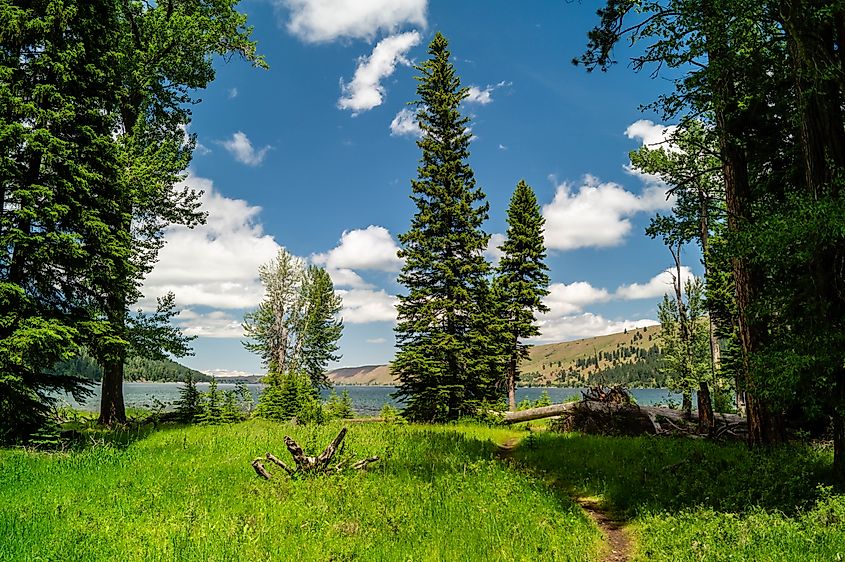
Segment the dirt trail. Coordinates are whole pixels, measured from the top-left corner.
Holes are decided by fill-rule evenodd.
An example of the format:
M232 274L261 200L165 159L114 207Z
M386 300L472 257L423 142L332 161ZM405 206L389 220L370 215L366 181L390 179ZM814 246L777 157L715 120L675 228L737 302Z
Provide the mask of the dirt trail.
M606 546L606 550L600 562L627 562L630 556L631 540L625 528L625 521L615 517L598 502L593 499L570 495L575 502L589 515L602 532ZM502 444L497 445L496 457L500 459L505 459L510 457L520 441L519 437L512 437Z
M607 551L601 560L605 562L628 562L631 546L631 540L625 528L625 522L615 517L594 500L586 498L572 497L582 507L601 530L607 547Z

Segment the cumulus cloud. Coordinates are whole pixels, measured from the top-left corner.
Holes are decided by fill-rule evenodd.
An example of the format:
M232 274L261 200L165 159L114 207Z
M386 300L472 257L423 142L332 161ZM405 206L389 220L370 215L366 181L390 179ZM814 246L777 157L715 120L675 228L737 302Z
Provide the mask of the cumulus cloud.
M371 40L380 32L393 33L402 26L410 24L425 28L427 24L426 16L428 0L275 0L275 6L289 10L289 19L286 26L289 32L304 41L313 43L331 41L341 38L353 38Z
M317 264L325 265L327 269L334 270L346 269L355 270L397 271L402 267L402 262L397 255L399 248L387 229L381 226L371 225L364 229L344 231L338 245L326 253L313 254L312 261Z
M341 82L342 95L338 101L338 108L351 110L356 115L380 105L383 101L385 91L381 81L393 73L397 64L410 64L405 55L409 50L420 42L420 34L416 31L389 36L383 39L375 46L370 56L359 58L357 67L353 79L348 83Z
M367 342L365 343L376 344L383 344L387 342L387 339L382 337L378 337L380 338L375 338L364 340Z
M643 145L649 148L664 148L668 150L678 150L670 141L672 135L678 127L674 125L667 126L656 124L650 120L642 119L630 124L625 132L626 136L631 139L639 140Z
M596 314L586 312L581 314L562 316L547 315L541 316L538 322L540 329L541 335L532 340L536 342L555 342L617 333L627 329L631 329L659 324L651 319L623 320L612 320Z
M237 318L226 312L218 310L207 313L198 313L191 309L184 309L176 318L174 323L183 330L184 335L214 338L240 338L244 336L241 319Z
M548 315L553 317L567 315L582 311L584 307L596 303L611 300L611 295L606 289L596 288L584 281L579 281L568 284L562 283L551 284L548 289L549 293L544 299L544 303L549 309Z
M372 288L372 285L364 281L360 275L351 269L345 268L336 269L326 268L327 273L329 274L335 287L346 287L358 289L367 289Z
M182 306L206 306L219 309L236 309L256 306L263 296L263 290L258 277L258 267L275 256L280 247L272 237L264 233L258 218L261 208L249 205L245 200L227 198L216 191L211 180L190 175L182 185L205 191L201 199L202 209L208 213L207 224L190 229L180 226L169 227L165 232L166 246L160 251L158 263L145 280L143 290L147 304L170 291L175 292L177 303Z
M506 235L499 233L493 233L491 235L484 253L490 258L494 266L497 265L504 253L499 247L506 241Z
M608 247L621 244L632 228L630 217L640 212L652 212L656 210L671 208L671 202L666 202L664 189L659 186L647 186L641 194L637 195L612 182L602 183L596 178L587 174L579 188L565 182L558 186L553 201L543 206L542 213L546 220L545 235L546 246L551 249L570 250L585 247Z
M257 166L261 164L271 147L269 145L264 147L257 151L245 133L238 131L233 134L231 139L219 143L229 152L230 152L237 161L250 166Z
M352 289L348 290L337 290L336 293L341 297L343 304L341 313L344 323L351 324L361 324L375 322L392 322L396 320L396 297L388 294L383 290L369 290Z
M511 82L502 81L496 84L483 87L472 85L468 87L467 95L463 102L468 103L476 103L482 105L486 105L492 103L494 100L492 95L495 90L503 87L510 86Z
M406 108L399 111L390 123L391 136L409 136L418 138L422 136L422 131L416 119L416 113Z
M634 283L620 286L617 290L615 294L617 298L628 300L643 299L662 297L664 294L673 292L673 280L677 274L675 268L669 268L651 278L647 283ZM682 286L693 277L692 271L686 266L681 266L681 280Z

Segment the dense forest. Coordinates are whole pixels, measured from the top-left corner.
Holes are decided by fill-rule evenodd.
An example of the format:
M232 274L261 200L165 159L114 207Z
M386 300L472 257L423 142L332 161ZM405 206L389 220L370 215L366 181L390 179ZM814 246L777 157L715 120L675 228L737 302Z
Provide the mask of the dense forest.
M149 359L141 357L129 357L126 362L124 377L128 381L167 382L182 382L189 375L196 381L205 383L213 379L209 376L180 364L170 359ZM56 364L52 369L55 374L61 376L76 376L88 380L97 382L101 381L103 373L101 367L88 355L83 353L76 357Z

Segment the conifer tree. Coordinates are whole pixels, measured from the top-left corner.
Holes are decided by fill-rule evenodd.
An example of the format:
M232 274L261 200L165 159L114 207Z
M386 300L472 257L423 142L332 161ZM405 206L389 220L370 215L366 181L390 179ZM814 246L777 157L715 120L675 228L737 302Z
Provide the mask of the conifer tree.
M484 315L489 309L488 264L483 256L489 237L481 228L489 209L483 191L476 185L473 172L468 163L470 135L468 119L460 114L460 103L467 95L451 63L447 39L438 32L428 47L430 58L418 66L417 116L423 136L417 143L422 152L417 179L412 180L412 199L417 207L409 231L399 236L402 248L398 254L406 260L398 281L407 288L407 294L399 296L396 336L399 350L390 368L401 384L396 395L406 400L405 417L414 420L449 420L471 413L482 401L493 398L494 373L490 372L493 341Z
M549 276L545 273L548 269L544 262L546 254L543 237L543 227L545 222L533 191L524 181L520 181L513 194L507 212L508 227L506 240L500 248L504 253L497 268L497 275L494 285L494 293L502 322L501 333L506 351L505 374L509 408L514 411L516 407L515 393L519 361L528 356L528 346L520 340L540 334L535 322L535 313L549 311L541 299L548 294Z

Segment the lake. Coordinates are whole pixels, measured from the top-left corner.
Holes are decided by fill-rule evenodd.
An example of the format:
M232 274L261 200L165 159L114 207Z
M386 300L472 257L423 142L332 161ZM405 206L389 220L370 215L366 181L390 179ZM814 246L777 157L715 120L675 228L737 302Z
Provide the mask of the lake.
M154 408L157 400L164 404L166 409L171 409L179 396L180 383L125 382L123 387L125 404L127 408L137 407ZM397 406L403 405L389 396L397 389L391 386L376 386L336 385L335 390L339 393L345 390L349 392L355 411L362 416L377 415L385 403ZM536 401L544 391L548 392L553 403L559 403L572 396L579 396L583 388L539 387L517 388L517 402L527 399ZM633 389L629 391L640 405L649 405L671 401L680 403L681 395L665 389ZM61 397L60 402L80 409L95 411L99 410L100 385L94 387L94 395L84 403L78 403L69 396ZM247 384L256 402L263 386L259 384ZM217 386L221 390L231 390L235 388L235 384L221 383ZM208 383L197 383L198 390L205 392L208 388ZM322 390L323 400L328 398L330 390Z

